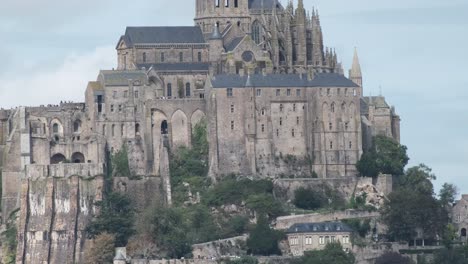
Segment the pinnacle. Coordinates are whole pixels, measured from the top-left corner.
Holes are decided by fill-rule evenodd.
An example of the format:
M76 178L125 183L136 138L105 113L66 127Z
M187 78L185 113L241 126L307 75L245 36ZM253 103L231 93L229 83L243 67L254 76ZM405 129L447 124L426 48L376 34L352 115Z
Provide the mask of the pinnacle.
M360 64L358 55L357 48L355 48L354 54L352 67L350 71L350 77L362 77L362 73Z

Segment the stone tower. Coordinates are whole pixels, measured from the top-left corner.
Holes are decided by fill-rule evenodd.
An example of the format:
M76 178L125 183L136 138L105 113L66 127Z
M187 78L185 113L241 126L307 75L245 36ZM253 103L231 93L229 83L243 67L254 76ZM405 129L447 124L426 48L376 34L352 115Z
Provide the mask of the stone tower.
M359 60L358 56L357 49L355 49L354 54L353 62L352 67L349 72L349 79L350 79L362 88L362 83L363 85L362 78L362 74Z
M196 15L194 20L196 25L200 26L205 37L209 37L213 31L213 26L218 26L220 32L222 32L229 27L234 26L240 28L246 33L250 33L250 25L249 4L249 0L196 0Z

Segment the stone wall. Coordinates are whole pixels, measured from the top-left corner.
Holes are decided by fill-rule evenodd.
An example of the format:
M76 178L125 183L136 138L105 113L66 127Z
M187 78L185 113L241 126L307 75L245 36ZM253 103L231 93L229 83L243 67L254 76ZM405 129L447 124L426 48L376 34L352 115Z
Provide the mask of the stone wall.
M97 175L104 175L105 171L104 164L75 164L69 163L71 164L45 165L36 165L34 164L26 166L26 177L33 180L41 178L53 177L54 178L68 178L74 176L80 176L84 178L88 178L93 177Z
M160 177L143 177L135 179L130 178L126 177L116 177L113 182L114 186L114 190L127 194L131 199L136 210L140 212L152 205L156 202L165 202L165 198L163 194L161 179Z
M193 256L197 259L219 259L223 257L232 256L241 256L246 254L245 245L248 236L244 235L227 239L219 240L200 244L196 244L192 246L193 251L192 252Z
M324 184L341 193L342 197L348 201L352 198L357 186L374 185L378 191L386 195L392 192L392 188L393 180L391 175L380 175L377 179L356 177L348 177L328 179L315 179L311 178L299 179L278 179L274 181L274 190L277 197L286 201L292 201L294 198L294 194L296 190L302 187L309 188L307 187L317 188Z
M216 260L211 260L191 259L184 259L186 260L178 259L173 259L169 260L131 260L130 264L218 264L220 263Z
M103 176L97 176L91 180L76 176L66 177L52 177L35 179L29 178L22 180L21 187L21 202L18 229L17 263L81 263L83 259L84 246L86 242L85 228L96 212L94 202L102 200L104 181Z
M295 215L280 217L277 218L275 228L280 230L290 228L293 224L302 223L316 223L323 222L340 220L349 219L358 219L377 218L381 215L377 212L373 212L353 210L346 210L344 211L339 211L328 213L318 213L299 215Z

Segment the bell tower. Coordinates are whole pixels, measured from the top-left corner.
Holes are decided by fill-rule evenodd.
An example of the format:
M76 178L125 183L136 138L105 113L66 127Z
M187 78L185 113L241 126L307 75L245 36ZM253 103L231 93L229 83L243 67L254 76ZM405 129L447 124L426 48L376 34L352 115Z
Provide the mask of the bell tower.
M249 0L196 0L196 6L195 25L199 25L206 38L209 38L214 30L214 25L218 27L222 34L227 27L235 27L249 34L250 27Z

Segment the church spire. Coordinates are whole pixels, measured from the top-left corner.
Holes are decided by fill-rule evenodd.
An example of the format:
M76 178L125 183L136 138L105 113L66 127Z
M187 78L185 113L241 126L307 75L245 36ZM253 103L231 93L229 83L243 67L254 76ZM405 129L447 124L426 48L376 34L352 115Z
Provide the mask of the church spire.
M350 79L361 87L362 87L362 73L358 55L357 48L355 48L354 54L352 67L349 72L349 77Z

